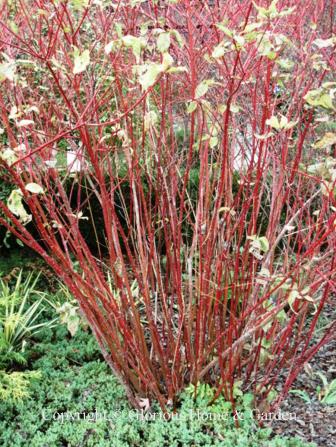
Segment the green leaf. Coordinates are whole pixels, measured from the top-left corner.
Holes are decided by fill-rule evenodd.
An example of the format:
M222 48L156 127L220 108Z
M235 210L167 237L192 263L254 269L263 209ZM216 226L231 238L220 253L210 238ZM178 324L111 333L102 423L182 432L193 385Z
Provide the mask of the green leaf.
M19 29L17 25L14 21L11 21L9 22L10 28L13 32L17 34L19 33Z
M16 238L16 242L20 247L24 247L24 246L23 242L19 239Z
M254 7L256 8L258 12L258 16L262 18L268 18L269 14L269 12L266 8L258 6L254 1L253 3Z
M157 46L158 50L162 53L164 53L169 49L171 41L170 38L170 33L168 32L164 32L160 33L157 39Z
M44 194L44 192L43 188L39 185L35 183L29 183L25 185L25 189L30 192L34 194Z
M214 81L209 79L207 80L203 80L197 87L195 93L195 99L199 99L200 98L206 94L210 86L214 84Z
M243 31L244 34L253 32L254 31L262 26L262 23L260 22L255 22L253 23L247 24Z
M116 31L118 37L120 40L123 36L123 24L119 22L116 22L114 25L114 27Z
M132 35L127 35L122 38L123 43L126 47L130 47L137 61L139 61L142 47L144 43L142 38L137 37Z
M266 120L266 124L271 127L277 130L281 129L280 128L280 123L277 117L275 116L271 116L270 118Z
M174 61L172 57L169 53L164 53L162 59L162 64L157 64L153 63L145 64L139 67L138 66L139 79L139 83L141 84L143 92L150 87L154 85L158 78L161 73L167 72L173 68L181 69L181 70L185 71L185 67L172 67Z
M22 202L23 196L21 190L16 189L12 191L8 199L7 204L8 208L14 215L18 217L20 221L24 224L29 222L30 221L32 216L27 213L24 207Z
M259 37L260 33L256 31L254 31L244 34L245 41L249 43L254 41Z
M3 56L7 59L7 62L3 62L0 66L0 81L2 81L6 79L12 81L16 80L15 79L16 73L16 68L15 61L11 59L6 55L3 52Z
M319 106L328 109L333 109L333 105L332 100L330 93L326 93L321 90L322 89L318 89L316 90L312 90L307 93L304 97L305 100L309 105L314 106Z
M330 46L333 46L336 42L336 38L334 37L327 39L315 39L313 42L313 44L317 46L319 49L326 48Z
M89 0L70 0L71 5L72 5L75 10L80 10L87 7L89 3Z
M269 249L269 243L268 239L264 236L258 239L260 244L260 247L263 252L267 252Z
M7 117L10 119L14 119L14 120L21 116L22 114L23 113L19 112L16 106L12 106L10 112L9 116Z
M69 317L69 319L67 323L67 327L72 337L75 335L78 330L80 321L79 317L75 316L71 317Z
M188 104L187 109L187 113L191 113L195 111L197 108L197 103L196 101L192 101Z
M0 158L5 161L6 161L9 166L10 166L18 160L18 158L16 154L12 149L8 148L7 148L0 152Z
M212 53L212 57L216 59L221 57L225 54L227 50L226 49L222 43L221 43L215 47L214 48Z
M171 74L178 73L186 72L188 71L186 67L180 66L176 66L178 67L172 67L167 69L166 72Z
M88 66L90 62L90 53L88 49L84 50L81 54L78 48L75 47L74 52L74 65L73 72L74 74L78 74L84 72Z
M258 12L258 16L262 19L274 19L279 17L283 17L289 15L295 10L296 6L285 9L278 11L276 6L278 2L278 0L273 0L268 9L258 6L254 1L253 4Z
M56 312L60 315L60 319L61 323L66 324L71 336L75 335L79 327L80 323L80 318L77 312L78 308L74 306L69 302L65 302L65 303L61 305L62 306L56 308Z
M168 53L167 52L163 54L163 56L162 60L161 69L162 71L166 71L171 68L174 62L172 56ZM186 69L184 67L180 67L184 70ZM178 67L177 67L175 68L180 68Z
M162 66L161 64L157 64L151 63L152 64L148 64L141 66L140 71L139 82L141 86L143 91L147 90L150 87L154 85L162 71Z
M280 115L280 121L278 117L274 116L273 116L266 120L266 124L275 129L279 131L284 129L288 130L294 127L298 122L299 121L288 121L288 118L282 115Z
M232 216L235 216L236 214L235 210L232 208L231 208L224 206L225 207L220 207L218 211L218 213L227 212Z
M218 144L218 137L216 136L214 136L210 138L209 144L210 148L213 148L217 146Z
M25 119L24 120L20 120L17 124L18 127L27 127L35 123L33 122L35 121Z
M276 62L280 67L287 71L292 69L294 65L294 62L288 59L278 59Z
M277 55L278 54L274 51L270 51L265 54L268 59L272 60L276 59Z
M265 236L259 237L256 235L250 235L252 236L247 236L247 239L252 241L251 246L249 250L250 253L258 259L262 259L264 257L263 256L260 252L266 253L269 249L269 243L266 237Z
M227 105L225 104L220 104L218 107L218 112L222 114L226 112L225 111L227 110Z
M321 403L328 405L335 405L336 403L336 391L332 393L328 393L321 401Z
M322 381L324 388L327 389L328 387L328 382L327 378L322 372L318 371L317 370L316 375L318 375Z
M332 99L330 95L328 94L324 94L320 97L318 106L319 105L324 108L328 109L332 109L333 107Z
M217 23L216 26L219 29L226 35L231 38L233 37L234 33L234 32L227 27L226 28L225 23Z
M115 40L114 40L110 42L105 46L105 54L109 55L111 52L115 50L118 45L119 41Z
M172 30L171 32L174 36L180 48L181 48L184 46L184 42L185 43L183 38L181 34L176 30Z
M233 113L237 113L241 110L240 107L236 104L232 103L230 106L230 111Z
M235 35L234 36L234 40L237 48L240 49L244 46L245 42L245 38L242 36L237 34Z
M274 52L274 47L268 35L266 33L265 35L261 35L260 39L258 41L258 51L260 55L267 57L270 59L274 59L276 55L274 56L275 50Z
M262 135L256 134L254 134L255 138L257 138L259 140L265 140L273 136L274 134L273 132L269 132L267 133Z

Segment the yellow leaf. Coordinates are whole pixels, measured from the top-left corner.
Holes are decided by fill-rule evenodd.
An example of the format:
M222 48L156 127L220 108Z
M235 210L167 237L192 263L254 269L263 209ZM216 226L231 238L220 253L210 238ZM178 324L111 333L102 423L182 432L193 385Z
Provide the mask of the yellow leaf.
M327 132L322 138L322 139L317 142L313 145L314 148L321 149L331 145L336 144L336 134L331 132Z

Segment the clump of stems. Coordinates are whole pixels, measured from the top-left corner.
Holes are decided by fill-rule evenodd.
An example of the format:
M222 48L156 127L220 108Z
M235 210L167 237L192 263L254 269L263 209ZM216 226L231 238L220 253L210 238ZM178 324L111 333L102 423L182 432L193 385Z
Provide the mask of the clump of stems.
M335 292L335 173L329 145L315 143L323 138L321 129L334 113L331 73L335 68L332 35L332 2L320 0L264 2L254 4L247 0L154 2L126 1L107 2L43 1L1 2L0 18L2 62L0 92L2 138L0 171L12 189L9 199L0 202L0 223L28 246L41 255L76 298L109 364L124 385L132 403L138 406L141 398L156 399L164 410L174 403L184 386L206 382L216 387L216 394L234 402L233 387L239 382L243 390L253 390L258 403L266 400L277 384L280 372L286 373L273 407L278 406L305 363L334 335L334 325L329 325L320 338L314 338L314 330L323 309Z

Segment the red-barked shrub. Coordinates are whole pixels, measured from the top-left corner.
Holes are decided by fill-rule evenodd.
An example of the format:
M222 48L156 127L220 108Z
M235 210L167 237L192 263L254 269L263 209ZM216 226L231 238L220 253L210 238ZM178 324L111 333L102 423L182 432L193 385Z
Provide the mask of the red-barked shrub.
M258 403L267 399L276 387L279 391L272 408L278 406L305 363L334 335L334 322L317 336L313 335L320 315L335 292L336 161L332 152L336 139L332 126L335 104L333 2L310 0L251 1L247 0L182 1L24 0L15 2L3 1L0 7L0 40L1 174L12 189L6 200L0 201L0 223L24 243L40 254L74 295L86 317L109 365L125 386L131 403L138 406L143 398L157 400L164 411L177 401L178 394L189 384L209 383L228 400L234 401L234 386L253 391Z

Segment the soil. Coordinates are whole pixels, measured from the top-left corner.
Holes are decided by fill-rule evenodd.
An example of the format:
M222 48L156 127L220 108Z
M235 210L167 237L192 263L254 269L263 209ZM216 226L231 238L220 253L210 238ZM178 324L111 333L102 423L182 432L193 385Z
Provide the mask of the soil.
M336 340L334 339L325 345L308 364L295 381L291 390L301 390L308 394L309 403L296 394L290 392L280 407L280 411L284 413L290 412L294 417L288 417L288 420L277 420L272 422L272 427L275 434L279 434L285 436L297 436L309 442L315 442L318 447L336 447L336 405L328 405L321 403L319 393L319 386L323 391L323 384L321 378L315 373L320 372L324 374L329 383L336 378L336 366L335 362L336 354ZM335 320L335 306L328 305L325 314L325 321L330 323Z

